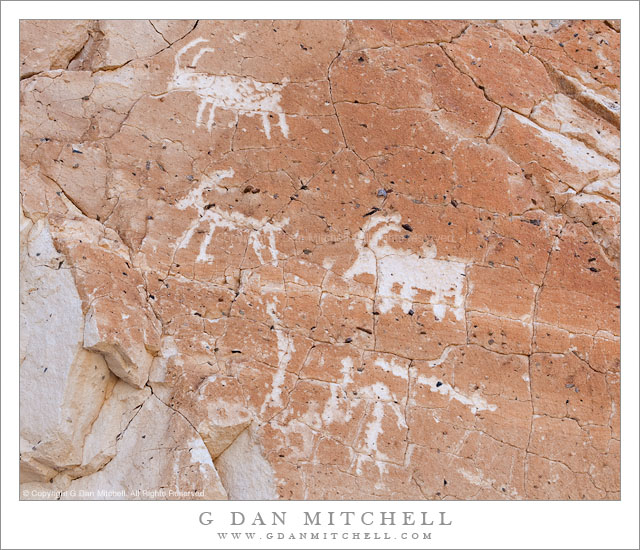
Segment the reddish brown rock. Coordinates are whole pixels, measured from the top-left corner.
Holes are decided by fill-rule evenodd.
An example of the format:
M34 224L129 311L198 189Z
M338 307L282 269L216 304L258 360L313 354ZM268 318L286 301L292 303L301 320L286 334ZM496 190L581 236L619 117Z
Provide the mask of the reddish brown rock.
M619 27L605 21L100 21L23 21L20 52L21 178L21 484L56 499L69 490L84 491L85 498L199 499L618 499L620 494L620 240Z
M438 46L430 45L363 51L345 52L332 64L329 75L332 82L332 98L338 105L343 102L362 104L373 103L393 110L404 109L423 109L430 113L433 120L459 134L471 137L479 136L488 137L495 124L500 109L485 99L482 93L468 76L459 72Z
M477 86L484 90L488 98L499 105L527 116L535 105L552 93L554 88L541 62L537 59L521 51L514 40L506 33L496 28L485 26L472 25L462 35L443 47L445 51L463 71L471 76Z
M467 21L445 20L424 21L418 20L355 20L349 22L348 26L346 48L356 50L398 45L402 47L412 45L449 41L454 37L460 35L469 25Z

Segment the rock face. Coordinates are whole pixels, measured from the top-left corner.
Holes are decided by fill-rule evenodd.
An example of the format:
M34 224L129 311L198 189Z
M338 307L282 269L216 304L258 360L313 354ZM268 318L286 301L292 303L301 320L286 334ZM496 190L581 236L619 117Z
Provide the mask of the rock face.
M21 484L26 498L245 499L618 499L620 494L619 27L615 21L23 21L21 31L21 419Z

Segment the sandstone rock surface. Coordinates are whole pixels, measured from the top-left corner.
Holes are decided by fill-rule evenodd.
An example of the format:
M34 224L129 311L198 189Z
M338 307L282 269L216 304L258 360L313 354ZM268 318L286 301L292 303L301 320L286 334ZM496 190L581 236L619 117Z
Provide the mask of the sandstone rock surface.
M620 495L620 30L612 21L84 21L23 21L20 46L21 104L21 310L20 317L21 487L30 498L239 499L618 499Z

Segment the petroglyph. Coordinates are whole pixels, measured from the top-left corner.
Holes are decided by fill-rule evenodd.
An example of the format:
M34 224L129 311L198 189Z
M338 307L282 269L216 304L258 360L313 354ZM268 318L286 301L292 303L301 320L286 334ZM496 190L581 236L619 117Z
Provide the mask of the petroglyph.
M169 86L169 91L186 91L193 92L201 99L196 117L196 127L205 124L209 132L215 123L216 108L231 110L237 114L261 117L264 131L269 140L271 136L270 115L277 115L279 128L285 138L289 138L289 130L284 112L280 105L281 99L281 91L287 83L277 84L260 82L250 78L230 75L215 75L199 69L206 59L206 55L215 53L215 48L205 46L207 39L197 38L179 49L175 58L175 67Z

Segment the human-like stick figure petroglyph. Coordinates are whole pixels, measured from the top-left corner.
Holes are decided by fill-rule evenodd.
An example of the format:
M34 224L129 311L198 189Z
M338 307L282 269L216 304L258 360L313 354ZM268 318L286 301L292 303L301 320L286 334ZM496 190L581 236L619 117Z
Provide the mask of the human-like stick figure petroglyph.
M216 75L198 70L198 63L206 53L214 53L216 49L206 46L208 42L205 38L197 38L179 49L175 57L175 69L167 91L190 91L195 93L201 98L196 119L196 126L201 127L208 106L209 110L206 125L209 132L215 123L215 111L217 107L234 111L237 119L238 114L261 116L264 131L268 139L271 139L271 130L270 115L278 114L278 125L284 137L288 138L289 130L284 112L280 105L282 91L286 83L279 84L259 82L251 78L231 75ZM186 64L184 59L192 55L191 62Z

